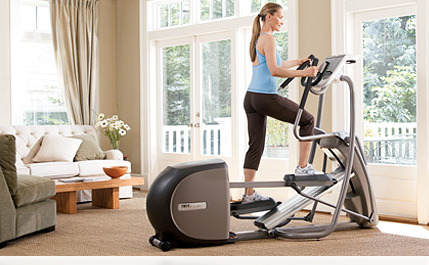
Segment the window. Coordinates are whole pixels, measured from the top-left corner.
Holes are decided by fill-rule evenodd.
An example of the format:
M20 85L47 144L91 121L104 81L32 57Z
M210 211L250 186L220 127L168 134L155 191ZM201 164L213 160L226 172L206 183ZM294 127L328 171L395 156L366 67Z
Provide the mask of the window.
M253 21L256 15L252 8L259 10L268 1L236 0L221 0L157 1L147 1L147 41L145 45L150 49L148 60L152 66L145 69L151 89L145 91L147 100L145 104L153 113L147 124L152 131L148 138L151 150L156 150L156 154L149 154L159 169L172 164L188 161L213 158L225 160L235 179L242 176L243 159L248 147L247 121L243 105L243 100L252 76L252 67L248 53ZM264 180L283 174L296 166L293 156L289 160L289 152L294 153L295 144L289 139L291 125L269 118L265 151L258 177ZM292 38L289 21L294 21L297 0L278 1L284 8L285 15L288 19L284 24L281 31L275 34L281 59L286 60L291 57L296 58L296 38ZM183 10L185 1L189 24L172 23L174 17L179 18L172 10ZM281 95L293 98L297 97L296 81L289 92L289 87L281 91ZM292 22L292 35L296 24ZM154 175L160 173L154 168ZM284 79L278 78L279 85Z
M203 42L201 45L201 56L202 66L201 81L202 85L201 102L201 113L202 121L200 133L201 133L201 155L214 155L231 156L231 62L231 56L230 52L231 40L222 40L220 41Z
M157 6L157 12L159 19L158 24L158 28L172 27L175 26L185 25L190 23L190 5L189 1L184 1L176 1L160 2Z
M263 156L267 158L289 158L289 141L288 136L289 124L267 116L267 134L265 143L266 143ZM288 60L288 32L280 32L275 34L277 46L281 59L285 61ZM279 92L280 95L287 97L288 95L288 86ZM284 79L278 77L277 82L278 88Z
M260 11L263 5L269 2L274 2L280 4L286 11L288 8L288 0L248 0L244 1L234 0L173 0L169 1L165 0L153 1L148 1L149 10L153 10L153 18L152 23L149 23L149 30L155 30L201 23L228 18L252 15ZM236 12L241 9L241 12Z
M260 10L266 3L271 2L277 3L281 5L284 9L287 9L288 5L288 0L251 0L250 11L250 13L258 13Z
M405 16L365 21L362 23L363 49L364 113L365 139L365 148L370 163L399 164L416 164L417 144L417 119L416 94L417 90L416 79L416 15Z
M201 0L199 1L200 5L200 20L203 21L218 19L234 16L234 0Z
M163 143L163 151L167 153L191 153L190 126L190 105L191 95L190 86L191 82L190 77L191 73L190 64L190 45L178 45L169 47L162 48L162 62L163 68L162 72L163 102L163 132L162 134L164 138Z
M12 6L13 18L11 25L12 40L11 69L12 76L11 80L12 86L12 120L13 124L31 125L62 124L68 123L63 94L59 84L51 37L50 26L49 6L47 1L23 1L15 1Z

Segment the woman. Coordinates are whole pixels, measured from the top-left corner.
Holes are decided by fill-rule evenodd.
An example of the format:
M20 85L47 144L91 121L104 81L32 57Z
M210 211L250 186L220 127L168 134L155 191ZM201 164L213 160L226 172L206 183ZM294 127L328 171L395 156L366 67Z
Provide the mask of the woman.
M291 70L290 68L301 64L309 59L286 61L282 62L276 48L276 41L272 33L279 30L283 24L283 9L280 5L273 3L267 3L254 20L252 38L250 44L250 56L253 63L253 73L252 80L245 97L244 104L248 122L249 148L246 154L244 165L244 171L245 181L253 181L261 159L264 150L266 130L266 117L269 116L285 122L294 123L299 106L294 102L277 94L277 86L276 77L286 78L291 77L316 76L318 69L317 67L310 67L304 70ZM300 147L299 164L295 171L295 175L300 175L323 174L323 173L315 170L312 165L308 164L308 158L311 146L311 141L309 142L300 142ZM300 123L300 134L304 136L312 135L314 127L314 119L312 115L304 110ZM267 197L263 197L252 188L246 188L243 197L243 203L247 203L256 201L270 199ZM263 22L262 29L259 21Z

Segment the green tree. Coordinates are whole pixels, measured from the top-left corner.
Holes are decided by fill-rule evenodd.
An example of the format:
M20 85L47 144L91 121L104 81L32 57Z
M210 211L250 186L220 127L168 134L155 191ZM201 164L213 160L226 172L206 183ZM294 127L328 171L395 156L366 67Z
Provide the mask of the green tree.
M364 115L366 120L372 122L381 122L385 121L396 122L416 122L416 73L412 66L396 66L393 70L387 71L386 76L379 77L383 85L381 87L377 86L370 88L370 92L376 95L365 109Z
M363 23L363 32L364 84L364 101L365 109L364 111L365 119L372 122L411 122L416 120L415 102L416 92L416 84L415 80L416 66L416 17L414 16L408 16L368 21Z
M163 79L164 86L163 97L164 119L164 125L182 125L190 123L190 45L181 45L179 46L168 47L163 49L163 63L164 67L163 72Z

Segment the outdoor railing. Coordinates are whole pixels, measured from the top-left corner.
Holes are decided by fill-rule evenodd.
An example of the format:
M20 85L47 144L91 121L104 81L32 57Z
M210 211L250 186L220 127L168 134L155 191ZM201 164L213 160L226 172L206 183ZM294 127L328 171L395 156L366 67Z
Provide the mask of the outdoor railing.
M365 136L364 146L368 162L373 163L405 164L416 164L417 157L416 156L416 148L417 140L416 142L417 128L416 123L365 123L365 128L366 134L372 136Z
M371 136L365 136L364 145L366 157L369 163L409 164L416 164L416 151L417 141L416 137L417 129L416 123L365 123L366 134ZM202 155L228 155L231 145L230 133L231 127L228 121L224 122L221 121L213 124L202 124L200 128L201 132L200 138L201 152ZM169 153L191 153L191 128L187 126L178 125L176 126L163 126L163 151Z
M200 128L201 133L200 137L201 151L201 155L229 155L231 147L231 139L230 134L231 126L227 118L224 121L219 118L219 122L211 124L202 124ZM191 153L191 128L185 125L177 125L175 126L163 126L163 150L167 153Z

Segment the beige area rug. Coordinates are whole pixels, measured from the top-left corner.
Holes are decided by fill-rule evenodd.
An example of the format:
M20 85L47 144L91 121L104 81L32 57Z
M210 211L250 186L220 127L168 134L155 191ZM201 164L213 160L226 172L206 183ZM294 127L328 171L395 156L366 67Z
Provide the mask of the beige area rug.
M381 228L365 229L355 229L335 232L320 241L305 241L282 239L270 239L245 241L219 246L182 249L174 249L168 252L163 252L149 244L148 240L154 233L145 212L145 193L134 191L135 198L120 200L120 210L103 209L94 207L87 203L78 205L78 213L73 215L57 214L57 223L55 232L32 235L10 242L7 247L0 249L0 256L161 256L302 256L429 256L429 239L416 237L395 235L383 232ZM255 230L251 220L238 220L231 218L232 231L238 231ZM330 218L325 214L320 214L315 217L315 222L329 222ZM429 234L429 226L413 226L422 230L422 234Z

